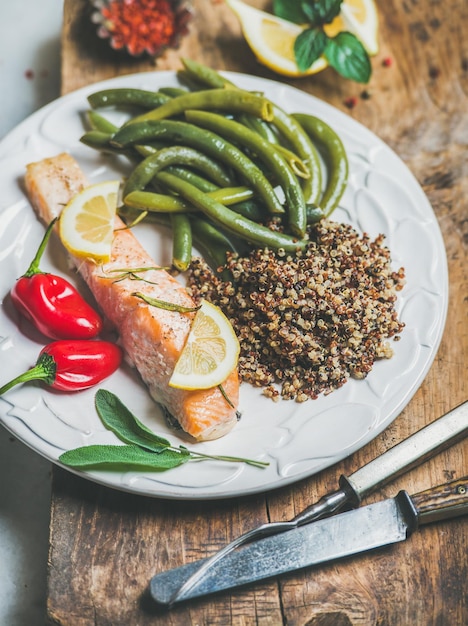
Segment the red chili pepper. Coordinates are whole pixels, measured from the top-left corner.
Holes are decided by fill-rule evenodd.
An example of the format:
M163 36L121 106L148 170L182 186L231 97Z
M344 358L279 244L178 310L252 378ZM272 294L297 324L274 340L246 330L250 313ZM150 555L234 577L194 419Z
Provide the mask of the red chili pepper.
M0 388L0 395L11 389L15 385L33 380L41 380L54 389L62 391L78 391L94 386L112 374L120 366L122 355L120 348L112 342L98 340L94 341L84 340L59 340L49 344L42 349L37 360L36 365Z
M40 260L50 237L56 218L49 226L34 258L27 272L19 278L11 291L11 298L15 308L41 332L46 336L52 339L88 339L96 336L101 331L103 322L99 314L91 307L70 282L63 278L50 273L42 272L39 268Z

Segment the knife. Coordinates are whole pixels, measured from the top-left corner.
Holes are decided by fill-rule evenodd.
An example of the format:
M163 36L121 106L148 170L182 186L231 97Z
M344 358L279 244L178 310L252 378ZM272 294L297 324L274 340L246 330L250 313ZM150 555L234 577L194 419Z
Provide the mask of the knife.
M245 533L238 537L193 569L191 576L183 581L180 588L175 590L170 604L186 598L193 588L198 586L210 568L235 549L247 543L260 538L290 530L335 513L345 508L355 508L361 503L362 499L376 488L384 485L392 479L400 475L462 439L468 434L468 400L422 429L393 447L349 476L341 476L339 480L340 489L324 496L317 502L307 508L290 521L266 523Z
M369 551L406 540L420 525L468 514L468 476L410 496L406 491L401 491L393 498L346 512L273 536L261 539L225 556L222 562L214 563L195 587L186 592L179 600L185 600L240 586L289 572ZM200 561L158 574L151 579L150 592L153 599L160 604L170 606L177 591L201 565Z

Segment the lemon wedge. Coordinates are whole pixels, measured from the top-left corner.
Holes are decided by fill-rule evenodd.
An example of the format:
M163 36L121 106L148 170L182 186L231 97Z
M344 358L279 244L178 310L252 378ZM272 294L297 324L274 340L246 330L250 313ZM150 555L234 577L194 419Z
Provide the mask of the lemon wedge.
M78 258L90 258L100 262L105 262L110 259L119 187L119 180L112 180L98 183L85 188L72 198L62 211L59 222L59 232L62 242L69 252Z
M244 37L259 61L269 68L278 73L290 77L310 75L325 69L328 64L324 58L320 58L309 68L304 72L299 72L294 55L294 42L296 38L303 30L301 26L250 6L239 0L226 0L226 3L236 14L240 22Z
M224 0L237 16L240 22L243 34L248 44L260 62L272 70L279 74L291 77L297 77L311 75L321 71L328 67L328 63L324 57L320 57L304 72L299 71L295 60L294 49L294 42L297 36L304 30L303 26L288 21L250 6L239 0ZM377 36L378 28L377 11L373 0L344 0L340 13L331 24L325 25L324 30L331 38L343 30L353 33L361 42L369 54L375 54L378 50Z
M221 310L216 306L204 300L201 307L195 315L191 329L185 345L180 355L169 383L171 387L190 390L211 388L223 383L237 365L240 348L238 339L230 322Z
M336 28L338 33L343 30L353 33L359 39L369 55L376 55L379 49L378 42L378 19L377 12L374 0L346 0L342 3L340 15L330 24L330 28ZM342 26L339 24L341 20Z

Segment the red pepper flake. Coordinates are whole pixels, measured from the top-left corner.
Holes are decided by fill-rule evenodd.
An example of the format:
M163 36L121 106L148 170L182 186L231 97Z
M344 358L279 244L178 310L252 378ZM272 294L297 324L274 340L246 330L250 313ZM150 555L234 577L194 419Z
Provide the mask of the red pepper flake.
M27 70L26 70L24 74L26 78L26 79L31 80L34 78L34 74L33 70L29 69Z
M382 64L385 67L391 67L393 63L393 61L391 57L387 57L383 59Z
M154 57L168 47L175 47L181 36L187 33L187 24L191 16L188 10L179 6L181 3L168 0L111 0L100 10L100 15L96 19L102 23L98 34L102 37L111 37L111 47L118 50L126 48L131 55L137 56L145 52Z
M344 100L344 104L347 108L352 109L356 106L358 101L357 97L353 97L350 97Z

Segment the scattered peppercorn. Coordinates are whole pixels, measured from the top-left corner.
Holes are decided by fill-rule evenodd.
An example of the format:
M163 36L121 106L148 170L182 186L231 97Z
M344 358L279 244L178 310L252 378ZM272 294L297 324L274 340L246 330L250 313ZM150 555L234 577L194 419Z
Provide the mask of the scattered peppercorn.
M363 90L361 93L361 97L363 100L367 100L371 98L371 93L367 90Z
M357 104L358 100L355 96L345 99L344 104L347 108L351 109L355 107Z
M395 272L391 267L390 251L383 244L384 236L380 235L372 242L367 234L361 236L349 225L323 220L310 234L310 243L305 251L291 257L283 251L274 252L268 249L256 249L247 258L228 253L226 267L234 278L232 283L223 281L220 273L213 272L202 258L193 259L188 278L189 289L195 298L205 298L220 307L231 321L240 341L239 373L242 380L263 389L264 395L274 400L291 399L302 402L341 387L350 377L362 379L370 372L376 359L389 358L393 355L388 339L402 332L404 325L398 319L395 307L397 292L403 288L405 275L402 268Z

